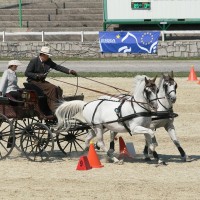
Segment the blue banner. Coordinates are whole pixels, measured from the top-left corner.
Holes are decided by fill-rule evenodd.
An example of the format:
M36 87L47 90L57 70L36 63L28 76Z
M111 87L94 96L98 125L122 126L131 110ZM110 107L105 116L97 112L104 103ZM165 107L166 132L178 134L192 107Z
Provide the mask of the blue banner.
M99 32L99 39L100 49L102 53L134 53L138 54L143 53L153 54L157 53L157 51L158 39L160 35L160 31L137 31L133 32L133 31L128 32L120 31L114 31L112 32Z

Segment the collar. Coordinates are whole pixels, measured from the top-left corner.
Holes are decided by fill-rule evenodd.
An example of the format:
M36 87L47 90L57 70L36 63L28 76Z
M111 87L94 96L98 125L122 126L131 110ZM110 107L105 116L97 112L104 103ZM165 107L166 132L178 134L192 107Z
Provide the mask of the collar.
M11 69L9 69L7 70L11 73L15 73L16 72Z
M39 55L39 60L40 60L42 64L43 62L40 56Z

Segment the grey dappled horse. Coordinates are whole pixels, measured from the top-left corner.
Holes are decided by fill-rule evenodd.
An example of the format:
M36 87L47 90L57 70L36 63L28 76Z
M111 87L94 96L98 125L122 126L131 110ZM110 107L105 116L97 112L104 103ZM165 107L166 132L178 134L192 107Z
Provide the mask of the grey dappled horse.
M158 94L158 106L157 113L158 111L158 116L156 116L152 117L152 121L150 127L153 130L155 130L162 127L167 131L171 139L177 148L180 153L181 157L182 160L190 162L191 158L187 156L185 152L181 146L179 141L176 135L174 124L174 120L173 105L176 101L176 96L177 84L175 80L174 81L174 76L173 71L169 74L163 74L160 79L158 89L159 89ZM111 136L110 149L114 150L114 139L117 134L117 132L111 132ZM143 152L145 156L146 160L150 160L149 155L149 148L147 143L147 141Z

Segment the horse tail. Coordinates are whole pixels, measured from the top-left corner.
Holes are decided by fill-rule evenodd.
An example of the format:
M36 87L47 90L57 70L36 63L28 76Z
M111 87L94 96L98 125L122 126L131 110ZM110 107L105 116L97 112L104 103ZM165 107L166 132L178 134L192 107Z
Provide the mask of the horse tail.
M55 113L56 116L58 121L57 127L58 129L64 126L64 124L66 128L68 128L70 124L68 122L69 119L73 118L76 114L80 112L82 115L83 107L85 106L86 102L78 100L73 100L75 101L70 101L62 103L56 110Z

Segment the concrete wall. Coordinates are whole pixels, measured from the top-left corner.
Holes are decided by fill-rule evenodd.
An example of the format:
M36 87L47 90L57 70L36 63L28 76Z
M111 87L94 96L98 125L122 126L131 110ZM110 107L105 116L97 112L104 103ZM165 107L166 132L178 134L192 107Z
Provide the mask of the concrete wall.
M53 56L64 58L65 57L71 57L87 58L85 57L93 58L116 57L148 57L152 58L165 57L200 57L200 40L194 40L192 41L173 41L159 42L158 49L158 54L154 55L150 55L142 54L144 55L124 54L104 54L102 55L99 51L99 46L98 42L83 42L85 43L77 42L43 42L45 43L39 42L0 42L0 57L19 58L30 58L37 55L41 48L41 46L46 45L50 46Z

